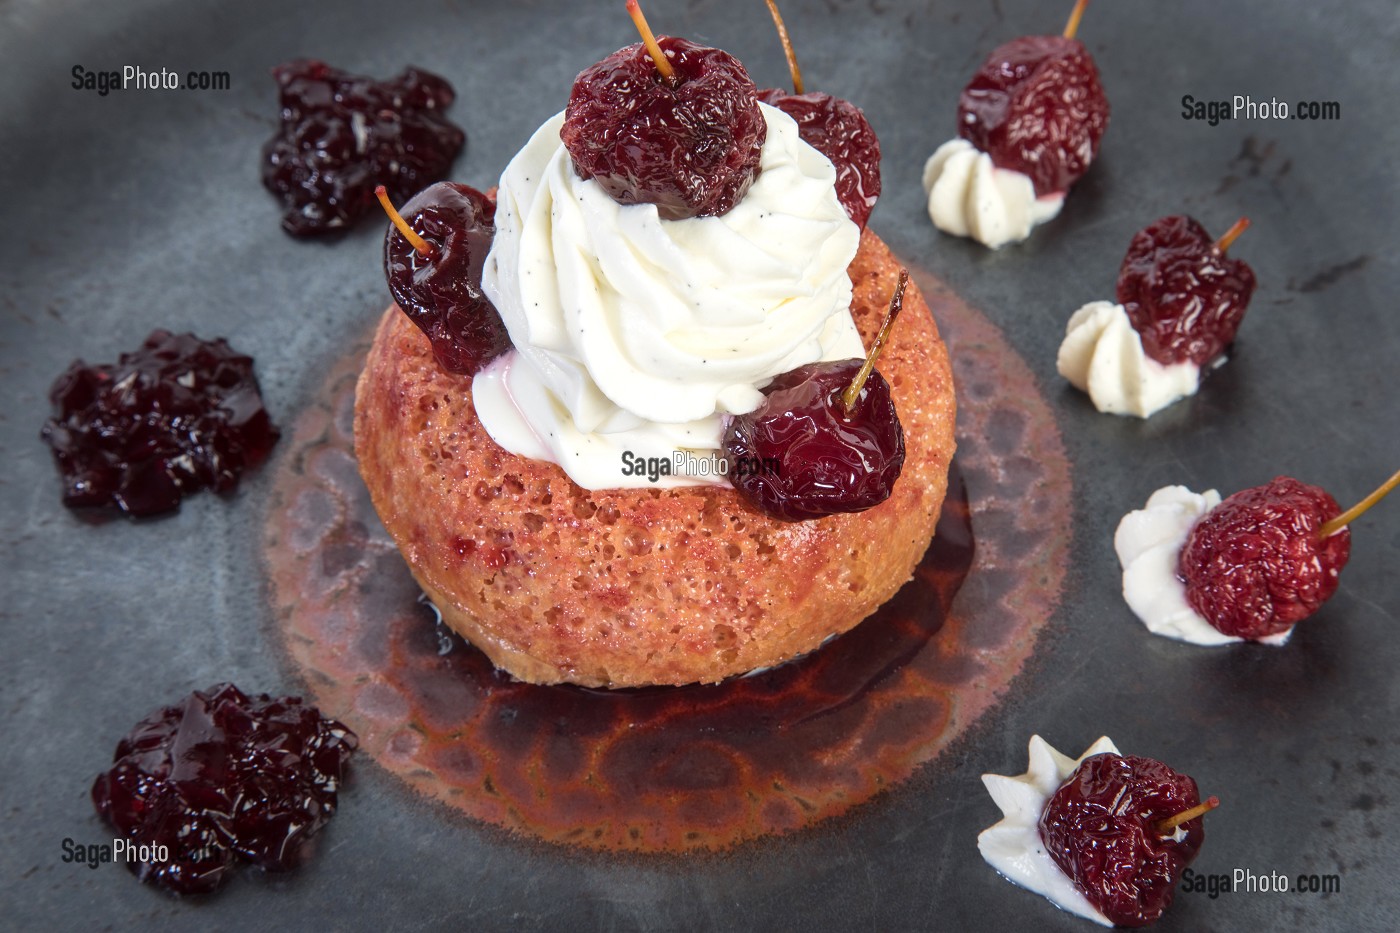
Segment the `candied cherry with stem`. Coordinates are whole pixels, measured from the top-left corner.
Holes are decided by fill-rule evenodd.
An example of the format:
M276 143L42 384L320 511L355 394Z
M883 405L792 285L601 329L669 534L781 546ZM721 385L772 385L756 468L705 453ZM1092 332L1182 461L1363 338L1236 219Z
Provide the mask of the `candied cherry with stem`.
M880 158L881 152L878 138L861 109L846 100L819 92L806 92L794 50L775 0L766 0L783 46L792 78L793 94L776 88L758 91L758 100L788 114L797 124L801 139L828 158L836 170L836 190L838 199L852 220L863 230L867 224L870 214L881 192Z
M394 79L381 82L344 72L315 60L297 60L272 69L280 91L281 123L277 134L263 147L263 185L284 203L283 230L300 237L343 230L360 218L374 203L373 187L384 184L393 199L400 202L429 184L444 178L466 140L465 133L441 113L456 99L454 89L442 77L411 66Z
M1117 926L1139 927L1155 922L1171 904L1180 874L1196 856L1205 838L1201 816L1220 803L1215 797L1202 806L1195 781L1154 759L1105 753L1086 758L1048 801L1038 822L1039 835L1052 859L1096 909Z
M664 220L726 214L745 194L757 174L767 129L752 80L737 59L723 51L671 37L654 38L638 10L635 20L646 41L623 48L580 73L574 82L560 135L579 177L596 180L611 197L623 204L653 204Z
M511 347L510 338L498 311L481 289L482 268L494 236L494 203L487 195L469 186L441 181L416 194L400 211L395 210L382 185L375 192L392 224L386 233L384 255L386 280L396 304L429 338L439 365L449 373L472 375Z
M886 319L866 359L811 363L779 376L763 390L764 401L753 411L731 419L723 441L731 481L737 490L765 514L788 521L811 519L842 512L860 512L884 502L891 494L905 459L904 436L888 383L873 366L902 307L908 273L902 270Z
M1243 217L1215 242L1201 224L1189 216L1175 215L1159 219L1134 235L1120 267L1116 296L1139 335L1146 355L1164 366L1188 361L1202 368L1228 351L1235 338L1256 285L1254 273L1245 262L1227 256L1225 251L1250 224Z
M1022 36L994 49L960 95L958 111L959 135L988 155L996 166L1030 176L1037 196L1063 194L1086 173L1097 153L1111 113L1092 56L1074 36L1086 2L1079 0L1062 36Z
M1324 537L1320 531L1342 512L1334 499L1321 488L1280 476L1269 483L1237 492L1200 518L1191 529L1180 554L1178 574L1186 586L1187 599L1192 608L1223 634L1255 640L1283 633L1314 612L1334 594L1350 554L1350 532L1344 528Z

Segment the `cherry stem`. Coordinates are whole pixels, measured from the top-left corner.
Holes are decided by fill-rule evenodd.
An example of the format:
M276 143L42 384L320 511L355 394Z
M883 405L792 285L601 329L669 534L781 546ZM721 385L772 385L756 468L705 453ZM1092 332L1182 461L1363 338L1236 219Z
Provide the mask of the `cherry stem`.
M790 38L775 0L765 0L776 27L789 67L795 94L800 95L804 93L804 86L800 70Z
M1242 217L1214 243L1213 249L1223 254L1229 247L1251 224L1247 217Z
M909 280L908 270L901 269L884 321L862 366L846 389L842 392L842 401L845 414L849 419L853 414L854 406L864 386L875 366L875 363L883 348L894 323L902 309L905 290Z
M434 255L434 249L430 244L415 232L394 206L388 197L385 186L380 185L375 187L375 194L389 218L392 222L420 255L430 259Z
M1159 822L1156 827L1158 835L1164 836L1172 834L1182 824L1204 815L1218 807L1220 803L1219 797L1212 796L1198 805Z
M1063 37L1067 39L1073 39L1077 32L1081 20L1088 4L1088 0L1077 0L1072 10L1063 33Z
M1397 471L1378 488L1351 508L1323 524L1319 529L1318 536L1320 540L1324 540L1347 526L1386 496L1400 484L1400 471Z
M626 8L659 72L665 80L670 81L674 78L674 69L666 58L646 20L637 0L627 0Z

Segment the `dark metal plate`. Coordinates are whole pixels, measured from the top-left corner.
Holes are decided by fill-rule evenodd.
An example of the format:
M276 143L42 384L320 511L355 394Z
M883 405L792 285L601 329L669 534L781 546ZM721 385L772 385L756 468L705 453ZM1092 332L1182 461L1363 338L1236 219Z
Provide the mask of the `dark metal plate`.
M1211 819L1198 871L1339 875L1339 894L1181 894L1160 929L1388 929L1400 918L1396 805L1399 521L1393 502L1359 522L1340 593L1284 648L1197 649L1148 636L1123 606L1110 537L1120 515L1169 482L1229 492L1288 472L1352 502L1400 465L1396 228L1396 11L1393 3L1101 3L1091 7L1080 34L1097 57L1115 114L1100 159L1050 226L998 254L936 233L925 216L918 178L924 158L952 132L956 93L987 50L1015 34L1057 31L1067 10L1025 0L932 3L786 1L784 8L809 84L860 103L883 140L885 192L871 224L901 257L945 282L1001 329L1041 383L1073 467L1072 560L1062 600L1011 693L947 752L868 804L815 828L715 856L621 857L507 837L416 795L366 759L310 864L289 879L242 878L201 904L168 900L114 868L63 864L61 842L107 839L86 794L118 737L152 707L222 679L253 689L300 690L271 614L260 546L271 469L253 475L232 500L198 496L169 520L85 526L62 509L47 451L37 439L49 382L74 357L107 360L157 326L227 336L256 358L270 410L289 425L387 301L378 266L381 225L370 222L335 243L293 243L278 230L278 208L258 184L256 157L276 110L268 66L308 54L357 72L388 76L410 61L445 75L461 94L452 112L471 135L455 177L485 188L537 125L560 107L577 70L632 38L619 3L130 3L0 0L0 383L4 387L0 627L0 907L7 928L657 928L1089 929L1000 879L976 856L975 835L998 816L977 775L1020 772L1031 732L1075 754L1101 734L1191 773L1227 803ZM1108 296L1129 235L1156 217L1186 210L1217 231L1245 213L1255 225L1236 248L1261 281L1234 358L1195 398L1145 423L1099 415L1054 374L1054 353L1068 315L1085 300ZM786 73L762 3L701 1L649 7L655 26L726 47L747 63L760 85L782 84ZM230 72L230 91L96 93L71 89L71 70L130 66ZM1339 121L1192 122L1180 116L1183 97L1340 101Z

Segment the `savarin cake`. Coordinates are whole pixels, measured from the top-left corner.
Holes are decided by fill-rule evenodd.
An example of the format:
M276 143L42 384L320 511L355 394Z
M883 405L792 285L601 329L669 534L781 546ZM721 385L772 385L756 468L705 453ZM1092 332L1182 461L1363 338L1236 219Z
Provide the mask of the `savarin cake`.
M386 263L397 302L383 316L358 387L355 430L359 465L378 513L445 621L518 679L609 687L712 682L804 654L870 615L908 580L934 534L954 445L955 401L947 351L918 288L900 289L905 312L891 328L901 268L879 238L861 227L879 184L869 176L873 134L854 106L814 109L841 115L840 130L764 103L741 64L724 52L642 30L646 42L625 48L579 74L567 110L546 122L504 171L494 202L475 191L454 215L448 195L415 198L387 237ZM761 470L712 468L736 462L736 426L761 426ZM861 158L861 185L838 183L849 158ZM464 348L441 322L454 315L464 321ZM650 461L674 466L668 471L635 468ZM839 366L858 374L833 384Z

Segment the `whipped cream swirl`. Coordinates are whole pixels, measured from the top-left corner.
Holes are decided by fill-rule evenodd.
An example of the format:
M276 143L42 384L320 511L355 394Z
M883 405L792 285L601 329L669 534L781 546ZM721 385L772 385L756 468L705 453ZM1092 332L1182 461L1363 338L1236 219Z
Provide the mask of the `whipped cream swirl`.
M1057 370L1077 388L1088 393L1092 402L1100 412L1148 417L1180 399L1195 394L1200 384L1200 367L1189 361L1164 366L1146 355L1139 334L1132 326L1123 306L1105 301L1095 301L1084 305L1071 316L1057 358Z
M928 197L928 212L935 226L946 233L972 238L993 249L1026 239L1034 227L1055 217L1063 206L1064 192L1037 197L1031 177L1016 171L996 167L989 155L977 149L967 140L956 138L945 143L927 160L923 174L923 188Z
M1241 642L1242 638L1221 633L1191 607L1187 599L1186 586L1178 574L1180 554L1194 524L1222 501L1215 489L1198 495L1182 485L1160 488L1150 496L1144 509L1130 512L1120 521L1114 537L1114 546L1123 569L1122 586L1125 601L1147 628L1155 634L1193 644L1210 646ZM1285 644L1292 633L1291 629L1258 640L1277 647Z
M507 167L499 185L495 240L483 269L483 288L502 315L515 348L473 378L473 395L478 415L493 438L511 453L556 462L578 484L588 489L652 486L650 478L623 473L623 457L672 459L678 450L712 465L720 450L723 416L752 411L772 377L810 362L864 356L864 348L850 313L852 288L846 269L858 249L859 231L836 198L834 166L799 137L795 122L779 110L760 104L768 129L758 175L742 201L722 216L663 221L652 204L620 205L593 180L580 178L558 136L563 113L546 122ZM662 476L655 486L728 482L709 468L703 474Z
M1069 759L1035 734L1029 741L1027 773L1017 776L982 774L983 784L1003 813L1003 819L978 835L978 848L984 859L999 873L1011 881L1045 897L1061 909L1106 926L1112 926L1111 921L1095 908L1056 863L1045 848L1039 833L1039 820L1051 797L1087 757L1104 753L1121 754L1109 737L1101 737L1077 759Z

